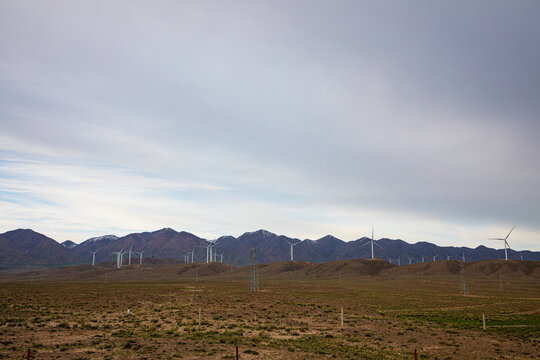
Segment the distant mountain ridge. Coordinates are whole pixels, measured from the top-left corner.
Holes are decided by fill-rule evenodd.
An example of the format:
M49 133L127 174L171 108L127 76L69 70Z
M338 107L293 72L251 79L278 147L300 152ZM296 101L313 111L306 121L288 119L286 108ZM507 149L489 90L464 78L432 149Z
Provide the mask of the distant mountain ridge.
M112 251L128 251L132 248L132 257L138 257L141 251L144 258L159 259L171 258L181 262L193 256L194 262L205 262L211 246L215 260L238 265L247 265L250 261L250 249L257 247L257 263L281 262L290 260L290 243L294 243L294 260L319 263L339 260L371 258L370 239L365 237L353 241L345 242L331 235L315 240L302 240L272 233L266 230L247 232L238 237L226 236L210 241L184 231L177 232L169 227L151 232L134 233L121 237L107 235L91 238L79 244L67 241L61 244L54 240L29 229L19 229L0 234L0 267L8 267L38 265L65 265L91 262L92 252L96 252L96 262L111 261L115 260ZM473 249L465 247L442 247L426 242L411 244L404 241L383 238L375 241L378 246L374 247L375 257L397 265L441 260L462 259L472 261L504 258L504 250L491 249L482 245ZM540 260L540 252L526 251L510 251L509 259ZM126 264L129 255L124 256Z
M78 263L84 261L79 255L72 252L66 247L54 240L32 230L28 229L17 229L0 234L0 267L6 267L20 265L64 265Z

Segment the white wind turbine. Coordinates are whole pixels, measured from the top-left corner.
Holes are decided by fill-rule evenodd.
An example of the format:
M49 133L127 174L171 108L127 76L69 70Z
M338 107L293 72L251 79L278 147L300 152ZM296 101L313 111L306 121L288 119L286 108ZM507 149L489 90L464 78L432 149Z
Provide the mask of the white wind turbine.
M289 242L288 240L284 239L290 246L290 260L293 261L294 261L294 255L293 250L294 246L295 246L301 243L301 241L296 243Z
M94 267L95 263L95 255L99 250L99 249L95 251L90 251L88 252L92 253L92 267Z
M510 247L507 241L508 238L514 229L515 228L515 224L505 238L489 238L489 240L495 240L504 241L505 259L506 260L508 260L507 253L507 249L510 249Z
M132 249L132 244L129 250L128 263L129 266L131 266Z
M374 259L374 245L376 245L380 248L382 249L382 247L376 243L374 242L373 227L372 228L372 236L370 241L366 243L361 246L362 247L366 245L371 244L371 259Z
M206 263L212 262L213 260L213 247L217 244L213 243L215 244L210 243L200 247L206 248L207 252L206 257Z
M116 254L117 260L117 268L120 268L121 267L121 263L122 253L123 249L120 249L122 250L115 252L111 252L114 254Z
M123 266L123 256L128 252L121 252L120 255L120 266Z
M140 265L144 264L143 263L143 254L145 250L142 250L142 251L138 253L140 257Z
M409 262L409 266L411 263L413 258L409 257L408 258Z

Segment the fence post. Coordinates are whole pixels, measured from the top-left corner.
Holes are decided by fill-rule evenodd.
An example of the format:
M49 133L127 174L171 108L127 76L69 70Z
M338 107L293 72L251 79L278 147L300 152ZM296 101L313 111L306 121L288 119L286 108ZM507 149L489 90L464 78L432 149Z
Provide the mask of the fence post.
M485 315L483 312L482 316L483 322L483 329L485 332L486 328L486 324Z
M343 328L344 322L344 314L343 305L341 308L341 325Z

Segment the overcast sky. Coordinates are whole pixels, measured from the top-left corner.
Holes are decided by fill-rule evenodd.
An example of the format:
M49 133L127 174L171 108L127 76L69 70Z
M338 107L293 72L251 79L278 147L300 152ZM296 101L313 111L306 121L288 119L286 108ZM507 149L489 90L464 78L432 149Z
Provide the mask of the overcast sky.
M540 3L535 1L140 1L0 1L0 232L29 227L57 240L81 242L89 237L112 233L118 235L170 227L211 239L263 228L282 235L315 239L330 233L346 241L370 235L374 225L376 237L401 238L408 242L427 241L441 245L502 247L487 237L504 237L514 223L518 225L508 241L516 249L540 250Z

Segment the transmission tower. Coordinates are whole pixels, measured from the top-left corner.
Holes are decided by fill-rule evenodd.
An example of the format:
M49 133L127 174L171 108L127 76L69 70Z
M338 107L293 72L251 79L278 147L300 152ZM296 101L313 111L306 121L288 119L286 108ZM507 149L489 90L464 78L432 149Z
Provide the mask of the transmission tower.
M250 290L253 291L258 291L259 289L259 284L257 271L256 254L256 247L255 247L250 251L251 259L251 267L252 265L251 273Z
M468 294L467 287L465 272L464 262L461 262L461 291L463 295L467 295Z

